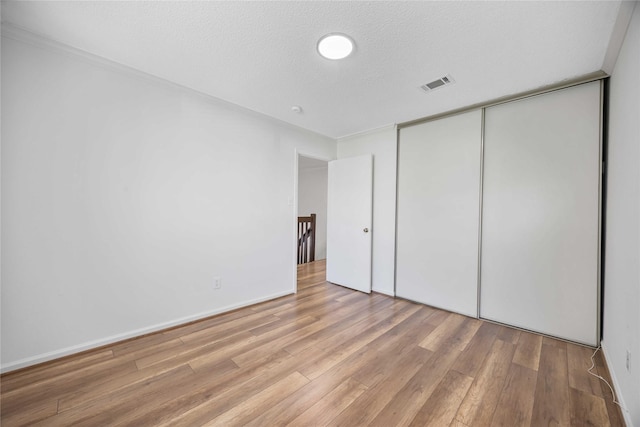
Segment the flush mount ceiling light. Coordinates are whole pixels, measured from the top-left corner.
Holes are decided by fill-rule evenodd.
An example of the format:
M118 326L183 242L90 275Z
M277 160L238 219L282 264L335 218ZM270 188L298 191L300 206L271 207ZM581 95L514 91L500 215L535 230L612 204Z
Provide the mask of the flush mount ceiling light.
M320 38L317 45L317 49L320 55L327 59L336 60L348 57L353 51L354 47L354 43L352 39L344 34L336 33L330 33Z

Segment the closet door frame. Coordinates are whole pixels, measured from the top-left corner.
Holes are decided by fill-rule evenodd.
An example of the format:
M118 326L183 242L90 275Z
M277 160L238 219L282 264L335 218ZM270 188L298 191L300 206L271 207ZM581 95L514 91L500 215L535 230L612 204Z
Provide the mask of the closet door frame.
M481 316L482 266L483 212L484 188L484 162L485 140L485 110L490 107L556 91L592 82L599 81L600 85L599 116L599 151L597 233L597 253L596 280L597 284L596 307L596 346L600 345L602 330L602 297L603 279L602 275L603 255L602 243L604 238L603 220L605 207L604 196L606 189L602 186L606 179L606 168L604 154L606 146L604 107L606 102L605 95L605 89L607 74L603 72L596 72L560 83L483 103L477 104L424 118L397 124L397 154L396 177L397 179L399 168L400 132L402 128L451 116L474 110L480 109L482 115L481 126L479 219L478 233L477 318L493 323L504 324ZM397 295L398 213L398 188L396 188L396 243L394 265L394 294ZM574 341L536 331L532 332L570 342ZM530 331L517 326L505 324L509 327L525 331Z
M474 318L478 318L478 277L482 160L482 133L483 109L477 109L419 124L404 130L403 141L398 144L398 161L396 235L396 295Z
M601 273L602 255L601 251L602 233L602 191L603 167L603 83L598 81L598 87L589 88L585 85L595 85L595 82L590 82L583 85L574 85L573 87L583 86L585 96L590 97L589 93L597 92L598 96L597 107L597 118L598 122L593 124L594 129L597 134L587 140L589 150L597 149L597 151L590 151L593 163L593 168L597 168L597 170L592 169L590 164L584 164L584 168L578 168L577 171L588 171L591 177L586 176L587 179L594 179L597 173L597 189L594 188L592 192L588 193L582 193L582 197L588 197L585 199L578 199L580 204L584 204L589 200L596 204L596 212L589 210L588 214L595 223L597 229L593 230L593 234L595 247L590 245L586 246L573 246L579 252L581 248L586 247L591 250L597 261L595 267L591 264L583 264L590 265L593 270L594 277L590 275L586 278L582 278L582 281L576 280L584 269L579 268L580 264L575 264L576 260L581 259L579 262L588 262L584 256L589 256L586 250L583 257L576 258L569 255L565 258L574 261L573 263L566 264L570 266L577 265L578 267L569 267L569 271L573 268L578 276L568 276L571 277L577 277L574 281L570 279L566 281L567 285L556 289L558 289L565 292L559 299L559 305L555 306L552 310L547 312L547 315L555 316L557 321L548 323L545 319L544 307L551 307L553 304L545 306L543 303L539 306L542 314L538 315L532 313L533 309L527 314L528 308L523 310L524 316L520 317L511 311L502 304L497 304L495 298L492 299L493 306L497 308L490 309L487 304L481 303L480 318L490 321L509 325L509 326L525 330L531 325L531 331L563 340L596 347L598 346L600 341L601 313ZM573 327L563 327L559 328L551 325L563 324L563 317L562 313L570 309L570 297L566 296L572 292L578 292L583 295L586 292L585 304L590 299L592 300L588 304L595 308L595 312L591 315L584 311L578 315L582 320ZM535 301L535 297L542 297L541 301L548 301L552 298L551 287L545 286L539 291L532 290L531 295ZM542 277L547 273L554 277L562 277L562 273L558 269L558 265L549 264L551 270L547 270L534 268L536 276L539 271ZM483 200L485 207L483 210L483 222L482 226L486 235L487 230L486 215L486 204L488 201L486 198L487 190L486 186L487 182L486 176L487 166L485 163L485 176L483 176L485 186L484 191L485 199ZM480 267L480 290L481 298L484 293L486 300L486 294L487 284L482 285L487 278L482 269L483 265L481 262ZM544 246L533 244L529 249L534 253ZM549 225L542 223L541 232L552 230ZM548 198L544 192L543 197L543 209L545 201L547 203L554 197ZM548 248L559 248L557 241L554 245L553 237L551 237L551 246ZM549 91L536 95L542 96L549 95L557 91ZM551 173L560 174L556 164L556 169L550 169ZM523 288L523 295L527 294L526 289L535 289L530 286ZM500 286L492 288L494 295L500 288ZM500 277L495 275L495 262L492 264L494 277ZM486 123L485 121L485 143L491 143L487 142ZM483 160L486 164L487 147L485 145L485 157ZM514 103L527 100L522 98L514 101ZM575 211L576 216L580 216L580 211ZM509 102L496 105L498 107L509 103ZM497 188L504 190L508 185ZM592 188L580 185L578 188ZM587 287L589 289L581 289L581 286ZM489 249L481 247L481 251ZM531 99L536 96L525 97ZM595 107L597 106L590 103L589 105ZM554 237L556 234L547 234ZM585 325L584 328L576 325ZM490 236L495 237L495 232ZM522 106L516 106L516 108L522 108ZM483 246L487 243L483 240ZM593 293L595 284L595 296ZM502 289L506 290L508 289L502 286ZM597 143L597 148L593 145ZM509 203L506 204L508 210ZM486 311L491 309L491 313ZM510 222L506 221L507 226ZM576 252L571 249L570 252ZM565 259L564 256L559 259ZM569 87L562 90L570 89ZM595 112L592 110L590 114ZM597 161L597 166L594 162ZM515 275L512 272L511 276ZM565 323L568 320L564 319ZM597 136L597 142L595 141ZM586 183L585 181L579 181ZM494 210L494 216L496 211ZM541 283L540 281L535 283ZM493 106L487 108L495 107ZM584 307L584 305L579 306Z

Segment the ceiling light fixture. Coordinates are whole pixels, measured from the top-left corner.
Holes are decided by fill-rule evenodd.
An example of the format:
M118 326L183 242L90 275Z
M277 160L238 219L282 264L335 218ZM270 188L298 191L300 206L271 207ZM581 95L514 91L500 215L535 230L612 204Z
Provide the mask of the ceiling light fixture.
M343 34L337 33L331 33L321 37L317 44L317 49L320 55L327 59L336 60L348 57L353 51L355 46L353 40L349 37Z

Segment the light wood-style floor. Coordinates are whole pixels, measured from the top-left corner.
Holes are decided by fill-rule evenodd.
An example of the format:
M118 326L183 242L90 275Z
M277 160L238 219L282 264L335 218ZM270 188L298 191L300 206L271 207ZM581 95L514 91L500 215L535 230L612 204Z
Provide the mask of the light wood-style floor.
M607 387L585 371L590 365L591 349L378 294L367 295L325 282L324 261L299 266L299 293L159 333L8 374L1 378L1 424L6 427L20 425L64 426L73 425L100 426L122 425L141 426L170 425L269 426L286 425L309 426L426 426L620 426L624 424ZM597 372L609 378L601 356L596 356Z

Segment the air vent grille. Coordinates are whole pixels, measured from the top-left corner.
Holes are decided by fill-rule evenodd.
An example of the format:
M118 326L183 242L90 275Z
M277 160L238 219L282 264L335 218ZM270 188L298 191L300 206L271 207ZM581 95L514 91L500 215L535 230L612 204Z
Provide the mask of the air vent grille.
M421 86L421 89L426 92L430 92L437 89L454 83L455 82L451 75L446 75L442 77L431 82L425 84Z

